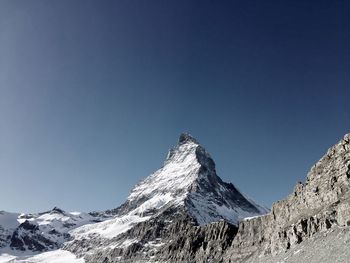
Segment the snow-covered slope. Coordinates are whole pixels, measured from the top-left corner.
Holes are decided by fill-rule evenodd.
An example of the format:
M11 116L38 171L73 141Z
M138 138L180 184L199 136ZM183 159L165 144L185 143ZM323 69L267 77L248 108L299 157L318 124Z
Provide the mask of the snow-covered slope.
M149 216L127 215L118 217L116 217L99 223L89 224L76 228L69 233L76 239L81 239L89 237L90 238L96 237L109 238L113 238L125 232L134 226L136 224L148 220Z
M0 263L83 263L85 262L83 258L78 258L72 253L68 251L57 249L59 250L50 251L35 255L28 255L24 254L16 253L16 255L4 253L0 255Z

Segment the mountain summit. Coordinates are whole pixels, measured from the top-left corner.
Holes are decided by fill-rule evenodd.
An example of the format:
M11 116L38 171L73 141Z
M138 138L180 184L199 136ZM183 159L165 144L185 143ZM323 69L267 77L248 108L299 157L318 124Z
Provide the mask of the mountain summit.
M179 136L178 144L173 148L169 152L162 168L161 168L146 178L134 187L125 203L118 210L118 215L125 215L130 213L138 215L154 215L170 207L176 207L180 206L184 207L186 211L197 223L201 225L217 221L223 219L235 225L243 218L267 213L267 210L250 200L240 193L234 185L223 182L216 174L215 165L213 160L204 148L200 145L196 139L189 134L184 133Z
M179 144L183 144L188 142L192 142L198 144L197 140L191 135L188 133L182 133L179 138L178 143Z

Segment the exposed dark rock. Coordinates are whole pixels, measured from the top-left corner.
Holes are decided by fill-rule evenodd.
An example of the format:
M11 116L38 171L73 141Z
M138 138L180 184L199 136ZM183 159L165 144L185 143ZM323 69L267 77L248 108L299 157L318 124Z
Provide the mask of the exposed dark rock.
M184 144L190 142L198 143L196 139L191 135L188 133L182 133L179 138L178 143L179 145Z
M11 237L10 244L11 248L23 251L27 249L35 252L38 251L40 252L49 250L50 249L58 248L59 246L58 244L45 237L41 234L37 225L33 224L26 220L15 230Z

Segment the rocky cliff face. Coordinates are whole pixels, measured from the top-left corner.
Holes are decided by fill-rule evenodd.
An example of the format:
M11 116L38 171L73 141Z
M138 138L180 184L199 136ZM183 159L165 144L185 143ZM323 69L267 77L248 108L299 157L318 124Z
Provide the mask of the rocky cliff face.
M225 256L227 262L243 262L251 260L252 256L256 258L256 262L260 262L259 257L270 254L275 255L293 248L302 242L311 238L321 232L326 232L333 227L345 227L350 225L350 134L347 134L339 143L329 149L327 153L313 166L308 174L306 182L297 184L292 194L284 200L274 203L270 214L241 222L236 236L230 248L226 251Z
M237 227L224 221L220 221L205 225L199 226L183 213L175 213L177 219L171 222L164 222L164 218L156 218L139 224L129 230L115 239L100 243L100 249L96 249L96 244L89 241L85 242L85 250L82 254L86 262L187 262L209 262L218 258L222 259L224 251L230 246L237 231ZM81 251L82 243L76 241L69 245L68 249L76 253Z

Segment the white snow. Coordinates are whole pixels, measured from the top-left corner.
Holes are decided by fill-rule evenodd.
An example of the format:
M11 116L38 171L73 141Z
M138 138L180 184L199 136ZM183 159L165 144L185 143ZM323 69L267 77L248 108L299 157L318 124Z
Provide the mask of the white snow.
M262 216L263 215L255 215L257 216L252 216L246 217L242 220L244 220L248 221Z
M48 252L47 252L32 256L15 256L8 254L2 253L4 254L0 254L0 263L83 263L85 262L83 258L81 258L77 259L75 255L68 251L62 250L56 250Z
M53 230L54 230L60 233L68 233L69 231L78 227L92 222L93 218L91 215L83 213L77 213L73 214L64 212L65 213L60 213L53 211L46 213L42 214L37 217L33 217L30 222L38 225L44 236L55 242L62 243L65 241L63 236L58 235L58 236L53 235L48 233Z
M63 232L67 232L67 229L69 229L91 222L94 218L90 215L86 213L80 213L76 212L72 213L58 213L54 211L50 211L45 213L37 214L27 214L11 213L0 211L0 225L5 229L14 229L24 222L27 221L39 226L43 231L48 228L55 228L56 231Z
M163 167L145 179L134 188L128 198L129 202L147 196L151 196L160 193L166 193L171 194L188 188L193 183L197 176L200 165L196 158L195 152L198 145L192 142L180 146L174 153L170 160L166 161ZM180 201L186 197L183 195L177 195L173 194L173 199Z
M148 200L143 203L137 208L133 210L132 210L131 214L141 215L141 217L142 217L144 213L152 209L159 209L161 208L171 201L175 200L174 199L170 193L167 193L163 194L159 193L152 197Z
M12 261L17 257L9 254L3 253L5 254L0 254L0 263L14 262Z
M42 225L54 225L58 228L67 227L67 224L74 224L75 227L89 222L94 218L88 214L84 213L63 213L65 214L58 213L45 213L35 219L39 226Z
M139 242L139 240L135 239L127 239L121 243L118 247L120 246L121 247L125 248L131 245L131 244Z
M149 218L148 216L142 217L135 215L125 215L127 216L118 217L104 221L99 223L90 224L74 229L69 233L78 239L82 238L86 238L89 236L99 235L105 238L112 238L117 236L122 233L126 232L128 230L136 224L140 222L148 220Z

